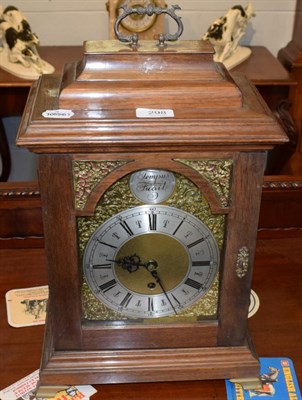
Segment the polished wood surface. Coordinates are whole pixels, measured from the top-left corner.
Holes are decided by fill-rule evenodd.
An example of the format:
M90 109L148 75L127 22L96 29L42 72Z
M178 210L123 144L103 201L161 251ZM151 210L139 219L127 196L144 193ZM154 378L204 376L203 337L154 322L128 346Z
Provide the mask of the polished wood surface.
M36 247L43 247L44 243L44 235L42 219L42 215L40 194L37 183L33 182L23 182L19 185L12 182L0 183L0 248Z
M230 72L239 72L248 77L252 82L256 84L258 89L270 108L274 110L281 100L288 98L288 94L289 88L294 88L295 81L290 74L272 55L264 46L253 46L251 57ZM0 116L6 116L22 114L32 81L24 80L16 77L0 69L0 101L1 105ZM55 74L61 74L64 64L81 59L83 50L82 46L48 46L39 48L40 56L55 67ZM6 138L1 123L0 128L1 154L4 165L0 181L6 181L9 174L11 160ZM269 167L268 175L278 173L279 165L275 163ZM276 177L277 181L286 180L286 177L280 178ZM284 151L281 149L279 153L284 157ZM288 191L293 189L288 186Z
M239 72L243 74L255 84L258 86L272 86L290 86L295 85L295 81L291 77L289 73L272 55L264 46L253 46L251 57L232 70L232 72ZM24 107L28 93L33 81L19 78L1 69L0 70L0 85L1 115L13 115L19 112L23 112ZM83 46L42 46L39 50L40 57L55 67L55 73L60 74L65 64L82 59Z
M261 196L261 187L266 159L266 151L288 140L266 104L248 80L239 75L231 77L222 64L213 63L213 49L207 41L179 41L160 50L153 41L143 41L137 50L113 41L93 41L86 43L82 60L65 66L62 80L52 75L44 75L31 90L17 138L17 144L39 154L39 177L49 278L50 302L48 323L41 370L41 387L69 382L104 384L104 383L149 382L220 378L258 378L259 366L247 329L247 319L252 271L248 266L253 263ZM203 317L199 324L189 319L157 323L153 322L130 324L99 323L83 320L81 293L82 274L79 269L81 262L79 243L87 243L87 237L77 224L77 217L91 218L89 224L98 224L97 205L106 216L107 205L101 202L103 194L123 177L147 168L168 170L185 177L194 183L209 206L209 216L203 218L204 223L220 214L225 215L225 225L215 237L223 242L219 273L219 290L216 294L219 311L213 321ZM77 206L81 196L82 175L75 166L78 162L83 165L87 182L95 178L90 165L100 165L99 177L91 187L83 207ZM137 108L173 110L173 118L136 117ZM44 110L59 110L73 110L70 118L44 118ZM117 200L113 194L108 201L113 203L108 215L113 216L116 202L121 209L130 208L136 204L134 197L125 207L122 197ZM194 213L199 201L189 209L174 199L168 204ZM224 178L228 191L221 194L216 182ZM109 281L105 271L100 279ZM120 302L121 313L128 310ZM63 324L68 320L68 332ZM99 320L108 322L105 315Z
M295 81L291 77L290 73L280 64L264 46L252 46L252 54L248 59L233 69L232 72L236 71L245 74L255 85L270 85L274 84L281 85L294 85ZM40 57L55 67L55 73L60 73L64 65L64 64L82 59L83 50L83 46L43 46L38 49ZM32 81L19 78L1 69L0 70L0 87L31 87Z
M279 239L258 239L257 244L252 288L258 295L260 299L260 307L258 312L249 319L249 329L260 357L288 357L293 360L300 385L302 385L302 348L300 344L302 339L302 320L301 316L302 302L302 239L301 235ZM0 390L39 368L42 345L44 326L13 328L8 325L6 317L5 294L8 290L42 285L47 284L44 249L35 249L0 250L0 329L1 359L3 367L0 371ZM166 383L132 384L95 386L98 391L92 398L96 400L101 399L119 400L123 399L141 400L143 392L144 399L149 400L171 399L196 400L201 398L205 400L226 400L224 380L200 381Z
M0 102L1 106L0 111L0 152L2 163L2 168L0 176L0 182L4 182L8 179L11 167L11 160L9 148L2 121L3 117L18 115L22 115L28 95L31 86L34 81L19 78L7 72L0 68ZM71 62L81 58L82 52L82 46L51 46L39 48L39 53L42 59L44 59L55 67L55 73L60 74L65 63Z
M0 102L1 106L0 117L21 114L23 113L24 108L31 85L35 81L31 80L28 80L17 77L7 72L0 68ZM65 63L72 62L81 58L82 54L82 46L48 46L39 48L39 53L42 59L43 59L55 67L55 74L60 74Z
M293 78L297 83L296 87L291 88L289 96L292 106L291 111L299 132L296 149L294 153L283 168L283 173L302 176L302 38L302 0L297 0L293 34L292 40L287 45L287 46L280 50L278 54L278 58L283 65L290 73Z
M0 209L2 221L0 229L0 247L18 246L25 240L29 246L39 246L39 239L43 237L42 220L38 187L37 183L0 183L0 192L1 202ZM259 225L260 229L270 229L274 230L287 229L294 229L302 226L301 215L302 180L300 176L280 176L276 175L265 177ZM262 46L254 46L251 57L233 70L241 72L254 82L261 93L272 109L281 100L287 98L289 88L295 90L295 82L288 71L277 61L267 49ZM16 77L0 69L0 90L1 116L22 114L32 81L27 81ZM39 52L42 58L54 65L57 73L61 73L65 63L81 59L83 50L82 46L51 46L39 48ZM1 153L5 167L2 172L1 181L5 181L8 177L10 166L10 156L5 136L3 132L0 136L1 146ZM32 186L37 194L36 199L35 217L33 211L29 211L26 205L21 206L22 201L26 203L29 198L32 205ZM16 216L20 211L20 205L24 212L21 219ZM14 225L6 226L14 220ZM32 225L34 229L27 230Z
M171 384L151 384L153 385L149 385L150 388L150 386L157 389L159 385L162 385L162 388L166 385L171 388L171 386L175 387L179 384L175 384L175 386ZM144 384L145 385L133 385L133 387L137 388L139 387L144 388L148 387L148 385ZM123 386L116 386L115 389L108 389L111 390L123 390L122 387ZM196 389L196 391L199 387L198 385L202 384L201 383L197 383L197 386L195 386L195 382L193 382L192 384ZM191 383L189 382L188 384L188 382L185 384L180 384L182 388L183 387L185 386L188 387ZM213 382L209 382L210 387L212 388L213 386ZM219 382L217 387L219 387L219 385L221 385L221 382ZM207 385L207 382L203 382L204 385ZM7 252L9 252L9 250L4 250ZM220 386L221 390L223 387L223 386ZM39 250L41 249L37 250L35 251L41 251ZM218 391L220 390L218 389L217 389ZM167 398L167 396L164 397ZM214 386L216 387L215 384ZM175 397L175 392L174 395ZM153 394L154 396L154 393Z
M245 75L257 86L273 85L274 84L279 86L284 85L286 86L291 85L296 85L294 80L289 73L276 58L274 58L268 49L263 46L251 46L252 52L250 57L246 60L231 70L231 73L235 71L241 73Z

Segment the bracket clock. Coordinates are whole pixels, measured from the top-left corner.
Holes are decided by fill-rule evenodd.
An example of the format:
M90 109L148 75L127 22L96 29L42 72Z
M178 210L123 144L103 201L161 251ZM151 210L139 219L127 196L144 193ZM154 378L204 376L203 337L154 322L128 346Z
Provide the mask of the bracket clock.
M140 39L149 40L155 39L156 36L164 30L164 15L153 13L143 13L139 14L133 14L128 16L123 20L120 28L123 34L129 34L136 33L140 35ZM121 7L134 8L139 8L143 9L149 6L163 8L167 6L164 0L109 0L106 5L109 15L109 35L110 39L116 39L114 27L117 17L122 14L123 11Z
M32 88L18 135L18 144L39 154L39 181L43 210L45 242L49 276L49 309L40 374L40 387L76 384L103 384L235 378L239 379L258 378L259 362L247 329L247 320L262 182L267 150L287 140L285 135L252 85L241 76L231 77L222 64L213 63L213 50L206 41L176 41L169 44L146 41L131 44L114 41L85 42L82 61L65 66L62 76L44 75Z

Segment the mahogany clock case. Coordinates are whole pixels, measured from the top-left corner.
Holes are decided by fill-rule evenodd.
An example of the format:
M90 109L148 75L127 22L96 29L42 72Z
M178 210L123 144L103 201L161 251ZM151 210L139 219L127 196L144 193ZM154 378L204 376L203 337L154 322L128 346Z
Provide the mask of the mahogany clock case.
M49 278L50 302L46 334L41 367L41 385L93 383L112 383L250 377L259 375L259 364L247 331L247 318L263 175L266 159L266 151L287 138L252 85L240 76L232 80L223 66L213 63L213 51L206 42L178 42L161 50L147 40L138 50L113 42L86 42L83 61L66 66L63 76L45 75L32 87L18 136L18 144L39 153L39 183L43 208L43 218ZM218 288L216 292L216 311L213 318L178 319L173 315L170 320L151 319L129 322L102 316L102 321L83 317L83 281L81 243L87 243L91 234L79 230L79 220L97 222L96 214L102 215L113 207L112 215L116 214L116 202L127 210L140 205L129 196L130 190L126 185L114 198L109 191L139 170L166 170L194 186L199 201L191 201L194 211L202 202L207 210L207 217L202 217L219 244L220 258ZM137 118L137 108L173 110L174 118ZM44 111L69 110L69 118L47 118ZM181 210L179 199L173 199L169 205ZM214 221L223 219L218 234ZM175 195L181 197L182 191L178 188ZM128 198L124 202L120 192Z

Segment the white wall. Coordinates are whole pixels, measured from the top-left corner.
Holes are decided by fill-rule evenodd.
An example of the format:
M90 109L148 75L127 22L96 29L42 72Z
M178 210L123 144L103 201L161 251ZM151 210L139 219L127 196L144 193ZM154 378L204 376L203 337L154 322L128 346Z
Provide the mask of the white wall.
M11 5L18 7L25 15L31 24L32 30L38 34L42 45L80 45L86 40L108 39L108 14L106 8L106 0L18 0L0 1L0 5L4 7ZM251 21L246 32L246 35L241 44L262 45L268 48L274 55L289 42L292 36L296 0L252 0L256 15ZM199 39L213 21L222 15L236 3L245 6L249 0L166 0L168 5L177 4L183 9L176 13L181 16L185 29L181 39Z

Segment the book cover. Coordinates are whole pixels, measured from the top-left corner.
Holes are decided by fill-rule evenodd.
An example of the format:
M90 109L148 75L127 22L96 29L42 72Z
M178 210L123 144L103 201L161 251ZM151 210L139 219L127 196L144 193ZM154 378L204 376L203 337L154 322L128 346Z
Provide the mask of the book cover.
M230 400L258 400L267 398L275 400L302 400L300 391L296 375L292 361L287 358L260 358L260 382L259 387L252 390L244 390L242 386L237 383L233 383L228 380L226 381L227 399Z

